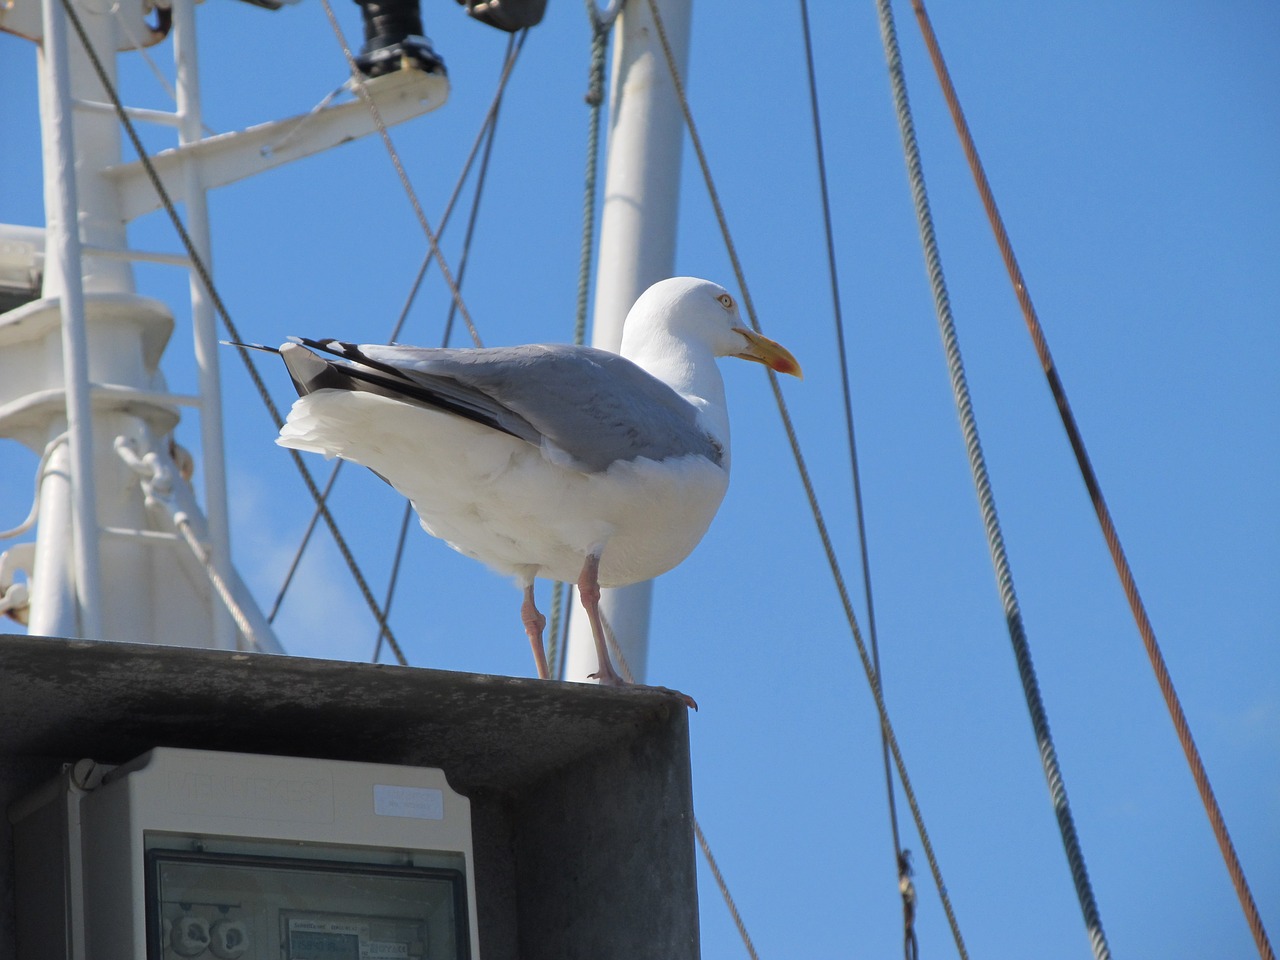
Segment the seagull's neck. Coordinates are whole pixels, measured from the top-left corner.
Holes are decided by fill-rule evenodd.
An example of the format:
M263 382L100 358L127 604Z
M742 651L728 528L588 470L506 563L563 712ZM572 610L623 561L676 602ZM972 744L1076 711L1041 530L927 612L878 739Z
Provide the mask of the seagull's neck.
M706 344L686 342L661 330L649 330L642 336L628 336L625 331L620 352L655 377L668 385L697 409L704 429L726 452L726 467L729 441L729 423L723 381L714 353Z

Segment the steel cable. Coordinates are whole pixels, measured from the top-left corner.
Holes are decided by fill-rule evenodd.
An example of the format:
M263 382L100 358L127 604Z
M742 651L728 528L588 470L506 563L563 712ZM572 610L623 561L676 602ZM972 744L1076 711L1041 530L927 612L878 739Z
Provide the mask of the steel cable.
M1261 958L1274 960L1274 954L1256 904L1232 842L1149 619L1070 406L1002 218L1000 214L923 1L913 0L913 8L991 227L1023 315L1118 574L1179 739Z
M64 9L84 48L97 77L102 84L130 141L172 224L232 341L237 341L236 347L249 376L277 430L283 425L284 421L247 349L239 344L243 339L213 282L210 274L177 212L173 201L158 174L117 92L84 29L71 0L61 0ZM380 625L388 630L388 641L396 651L400 649L370 588L351 550L323 499L319 488L298 451L290 449L289 453L310 495L317 504L341 554L349 569L366 604Z
M754 960L759 960L759 956L729 890L699 822L695 816L693 823L696 840L707 862L715 880L725 900L733 921L749 955Z
M1033 665L982 448L945 281L924 178L922 163L907 94L904 70L889 0L877 0L882 36L915 210L951 383L1001 599L1021 681L1057 821L1094 956L1099 960L1108 960L1110 953L1084 860Z
M460 293L465 278L471 247L487 177L492 150L496 135L498 112L510 68L522 48L528 32L526 28L518 37L512 35L509 40L503 75L486 121L488 133L477 176L477 181L458 263L457 288ZM394 597L413 510L412 502L406 500L404 508L383 609L389 615ZM441 347L448 347L460 301L455 298L451 300L441 339ZM396 327L397 333L403 323L418 287L417 283L406 304ZM381 650L383 635L380 630L372 659L375 663ZM421 270L418 278L419 284L422 276Z
M883 686L863 499L852 402L852 393L840 296L824 142L821 125L814 58L807 0L799 0L821 200L842 391L853 500L867 614L868 634L874 667ZM900 881L903 858L888 742L882 735L882 751L888 810L894 854L894 870Z
M437 234L438 240L443 237L466 180L483 146L492 143L492 133L496 126L498 107L517 56L522 48L527 31L521 33L518 45L509 43L497 89L478 133L474 140L444 209ZM268 621L273 621L291 584L302 557L308 546L321 512L317 508L310 520L275 599ZM428 247L397 319L387 340L389 344L397 340L420 290L427 270L433 258L433 251ZM338 459L334 464L321 497L326 502L345 461ZM449 313L445 332L442 337L442 345L448 345L456 301L450 301L455 306ZM482 181L487 163L488 151L487 147L478 179ZM379 655L384 634L380 629L374 659ZM397 574L394 564L390 579L392 593ZM473 326L471 330L476 345L481 347L477 332ZM395 557L402 557L402 550L398 546ZM474 211L470 221L474 225ZM412 509L406 503L406 512Z
M479 344L479 335L462 298L459 288L439 246L437 233L432 229L383 120L379 109L368 89L363 75L359 68L328 0L321 0L324 11L347 62L354 88L362 101L366 104L415 215L428 241L430 248L456 304L475 341Z
M965 960L968 956L949 895L890 720L873 662L863 639L833 544L802 454L797 435L775 373L769 369L767 374L789 443L859 657L910 809L959 954ZM742 295L743 305L754 330L761 330L745 281L745 277L710 170L666 33L655 0L647 0L680 104L714 212Z

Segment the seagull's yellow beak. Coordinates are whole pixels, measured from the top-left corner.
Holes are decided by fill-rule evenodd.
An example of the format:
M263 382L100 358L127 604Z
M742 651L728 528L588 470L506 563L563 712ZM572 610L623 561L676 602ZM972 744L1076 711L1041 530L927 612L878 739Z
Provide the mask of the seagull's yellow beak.
M786 348L773 340L745 327L733 327L734 331L742 336L748 342L745 350L733 356L761 363L780 373L787 373L803 380L803 373L797 360Z

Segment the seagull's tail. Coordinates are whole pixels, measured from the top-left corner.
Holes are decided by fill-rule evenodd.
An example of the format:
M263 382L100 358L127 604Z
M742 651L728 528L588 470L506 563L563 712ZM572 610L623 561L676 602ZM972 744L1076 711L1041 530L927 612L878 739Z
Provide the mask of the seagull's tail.
M281 353L278 348L256 343L250 343L228 340L221 340L219 344L235 347L241 349L249 349L276 354Z
M313 352L311 348L326 349L323 343L291 337L280 348L261 344L227 340L220 341L223 345L275 354L283 359L299 396L305 396L317 390L327 388L351 389L350 378L335 370L333 364Z
M352 390L359 389L358 383L353 380L351 369L347 364L341 364L330 361L314 352L312 342L300 342L295 338L290 338L290 342L285 343L276 351L284 361L299 396L306 396L319 390L326 389Z

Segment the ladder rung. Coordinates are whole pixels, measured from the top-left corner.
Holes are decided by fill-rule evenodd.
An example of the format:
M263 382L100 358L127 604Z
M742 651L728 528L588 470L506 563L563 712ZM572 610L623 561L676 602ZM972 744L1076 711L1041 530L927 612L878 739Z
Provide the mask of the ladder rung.
M115 384L92 383L91 388L92 393L122 399L135 399L149 403L175 406L202 407L202 400L198 395L180 394L164 392L140 390L136 388Z
M103 527L101 531L103 535L119 539L133 540L160 545L179 544L186 542L179 535L167 532L117 527Z
M84 255L116 260L144 262L150 262L190 268L192 264L190 258L185 255L157 252L141 251L85 245L82 249Z
M183 119L179 113L143 108L125 107L125 113L133 119L163 125L178 127ZM74 107L95 112L116 113L115 107L108 103L78 99L74 99L73 103Z

